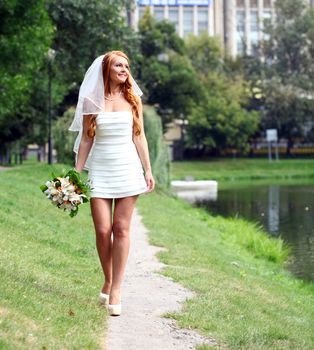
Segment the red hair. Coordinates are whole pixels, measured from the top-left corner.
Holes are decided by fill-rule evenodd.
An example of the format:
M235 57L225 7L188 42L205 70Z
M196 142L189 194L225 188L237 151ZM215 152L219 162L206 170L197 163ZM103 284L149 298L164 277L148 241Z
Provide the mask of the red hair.
M138 136L141 132L141 128L139 116L139 106L138 108L139 101L138 96L135 95L132 88L132 84L131 73L129 72L128 76L125 83L121 84L121 90L127 102L131 105L132 109L133 118L134 126L133 125L135 135ZM104 91L105 95L111 94L110 85L110 70L114 57L119 56L125 58L129 64L129 59L127 55L121 51L110 51L105 54L102 64L102 68L104 84ZM89 137L94 137L95 133L96 125L96 116L92 116L91 123L88 133Z

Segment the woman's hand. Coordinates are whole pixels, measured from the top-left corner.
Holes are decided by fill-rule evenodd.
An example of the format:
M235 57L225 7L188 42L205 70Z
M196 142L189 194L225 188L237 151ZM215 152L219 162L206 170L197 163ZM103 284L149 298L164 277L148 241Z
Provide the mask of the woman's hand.
M147 192L152 192L154 189L155 185L155 181L151 172L152 171L148 171L146 172L145 173L145 177L148 189Z

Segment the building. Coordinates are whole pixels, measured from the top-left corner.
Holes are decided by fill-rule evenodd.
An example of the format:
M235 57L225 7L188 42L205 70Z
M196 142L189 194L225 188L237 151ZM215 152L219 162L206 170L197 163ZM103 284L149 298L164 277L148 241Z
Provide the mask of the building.
M196 35L204 31L210 35L223 35L223 20L222 16L223 12L223 0L144 0L138 1L132 17L132 25L136 28L137 23L144 13L147 7L149 7L151 14L158 20L166 19L173 23L180 37L186 37L189 33Z
M264 19L274 20L274 6L275 0L138 0L135 8L130 17L131 24L135 29L139 20L143 15L148 6L152 15L158 20L166 19L173 23L179 36L183 38L190 34L197 35L204 31L210 35L220 36L222 44L232 56L245 53L252 54L259 41L264 38L263 29ZM314 0L308 0L310 5L314 7Z
M259 41L265 38L263 31L263 24L265 19L274 19L274 4L275 0L226 0L224 8L224 41L227 51L233 56L246 52L248 54L252 54Z

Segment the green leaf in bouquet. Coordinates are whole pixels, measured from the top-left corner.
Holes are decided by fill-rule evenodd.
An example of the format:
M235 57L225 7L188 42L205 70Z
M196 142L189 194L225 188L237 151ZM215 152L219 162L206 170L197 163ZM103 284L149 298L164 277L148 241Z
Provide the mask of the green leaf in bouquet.
M78 206L76 209L71 211L69 215L70 215L71 218L75 217L77 215L78 211Z
M41 185L40 188L43 193L45 191L49 188L45 185Z

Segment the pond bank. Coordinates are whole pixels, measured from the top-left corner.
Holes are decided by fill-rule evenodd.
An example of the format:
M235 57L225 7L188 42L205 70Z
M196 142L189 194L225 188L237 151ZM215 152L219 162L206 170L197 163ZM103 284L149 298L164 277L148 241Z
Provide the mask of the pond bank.
M305 283L295 278L281 266L286 253L285 249L255 239L258 230L252 225L242 220L232 220L211 217L202 210L193 208L179 200L163 195L152 194L148 196L142 196L139 202L139 210L143 217L143 221L149 232L150 242L155 245L164 247L168 250L158 253L158 258L167 265L163 273L197 293L196 297L185 302L182 312L169 314L178 321L181 327L198 329L203 335L214 339L222 346L226 345L230 349L257 349L261 350L272 349L312 349L314 345L311 326L314 311L313 302L314 289L312 284ZM256 242L261 243L257 254L255 250ZM211 349L205 345L199 349Z
M192 177L196 180L214 180L221 182L237 181L261 179L265 179L314 178L314 160L298 159L286 159L270 162L266 159L249 159L245 158L227 159L224 158L220 159L215 158L205 161L199 161L195 160L187 161L179 161L171 163L171 172L173 180L182 180L188 177Z

